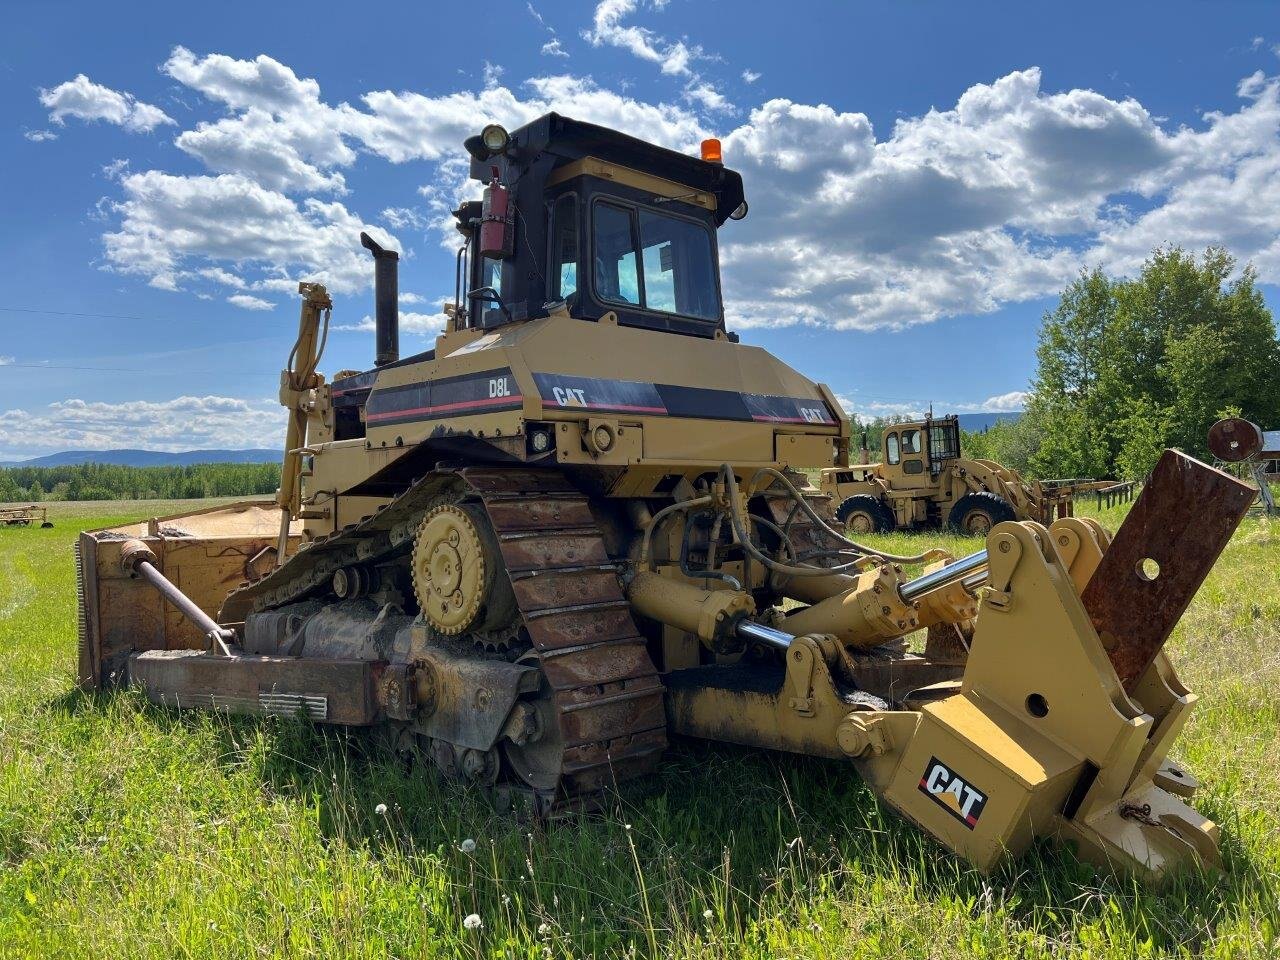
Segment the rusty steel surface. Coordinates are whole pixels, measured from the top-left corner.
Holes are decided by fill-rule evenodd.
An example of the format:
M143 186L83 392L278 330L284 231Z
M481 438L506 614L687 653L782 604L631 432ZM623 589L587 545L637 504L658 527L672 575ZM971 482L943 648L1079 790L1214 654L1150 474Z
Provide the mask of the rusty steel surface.
M1084 606L1126 690L1130 692L1157 655L1256 496L1254 489L1230 476L1178 452L1167 450L1158 462L1149 481L1111 543L1081 596Z
M1262 429L1256 424L1242 418L1228 418L1217 421L1210 429L1208 437L1208 444L1211 451L1219 460L1232 463L1248 461L1257 456L1264 448L1264 435Z
M524 625L550 688L564 746L557 795L543 798L546 813L616 782L650 772L667 746L663 685L635 622L587 500L556 471L525 468L471 467L429 474L370 516L309 544L282 567L230 594L219 616L225 622L324 592L335 570L356 563L407 556L421 514L443 498L482 503L493 526Z

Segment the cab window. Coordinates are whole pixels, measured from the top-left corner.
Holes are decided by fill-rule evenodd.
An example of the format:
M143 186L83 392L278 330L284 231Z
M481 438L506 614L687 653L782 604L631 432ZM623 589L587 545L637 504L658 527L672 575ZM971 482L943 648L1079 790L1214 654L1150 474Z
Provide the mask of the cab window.
M903 455L919 454L921 451L920 430L907 430L902 432L901 439L901 447Z
M594 282L597 295L604 300L637 305L641 303L639 274L630 211L610 204L600 203L595 206L594 225L595 259Z
M593 280L597 296L602 300L637 305L647 310L680 315L708 321L718 321L720 312L711 234L704 224L652 210L599 202L594 205L594 258Z
M895 465L899 463L901 458L900 454L899 437L898 433L894 432L888 434L886 438L887 462L891 465Z
M572 194L565 194L556 201L552 210L550 300L565 300L577 291L578 241L577 208L576 197Z
M502 293L503 261L498 259L480 258L478 287L491 287L501 299ZM504 317L502 309L499 305L488 301L477 301L476 305L482 312L482 327L494 322L500 322Z

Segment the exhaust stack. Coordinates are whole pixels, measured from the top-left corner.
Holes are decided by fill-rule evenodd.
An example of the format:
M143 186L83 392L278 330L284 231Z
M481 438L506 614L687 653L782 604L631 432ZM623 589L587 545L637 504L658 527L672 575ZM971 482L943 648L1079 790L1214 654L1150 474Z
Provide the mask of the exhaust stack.
M399 359L398 336L398 267L399 253L385 249L363 231L360 235L361 244L372 253L375 261L375 326L376 348L375 365L380 367L395 362Z

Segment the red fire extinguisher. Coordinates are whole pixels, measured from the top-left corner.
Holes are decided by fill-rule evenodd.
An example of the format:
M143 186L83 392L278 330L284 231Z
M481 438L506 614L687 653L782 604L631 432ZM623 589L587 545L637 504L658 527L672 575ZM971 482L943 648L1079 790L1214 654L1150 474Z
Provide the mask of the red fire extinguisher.
M482 207L480 222L479 255L492 259L507 259L514 253L514 219L508 188L499 182L497 168L493 167L491 180L483 192Z

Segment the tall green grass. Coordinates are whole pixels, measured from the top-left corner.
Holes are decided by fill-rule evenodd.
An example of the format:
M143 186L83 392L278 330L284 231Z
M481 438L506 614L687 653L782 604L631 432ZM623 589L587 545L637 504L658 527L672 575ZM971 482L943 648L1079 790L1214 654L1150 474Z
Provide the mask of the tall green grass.
M76 529L123 521L126 516L93 516L91 505L68 504L52 530L0 530L0 957L738 957L1273 956L1280 952L1280 753L1275 695L1280 680L1280 523L1252 518L1238 534L1171 642L1182 676L1204 699L1179 744L1180 755L1206 783L1195 804L1222 825L1229 872L1220 877L1183 876L1159 891L1093 872L1056 849L1040 848L991 877L983 877L881 808L846 764L682 743L653 780L615 796L605 814L538 825L494 809L486 795L439 783L373 748L365 739L278 719L258 721L159 710L132 693L88 697L74 690L75 623L71 544ZM944 539L957 554L979 547L977 540L896 534L878 542L906 550ZM127 518L169 511L137 504ZM483 926L464 928L471 913Z

